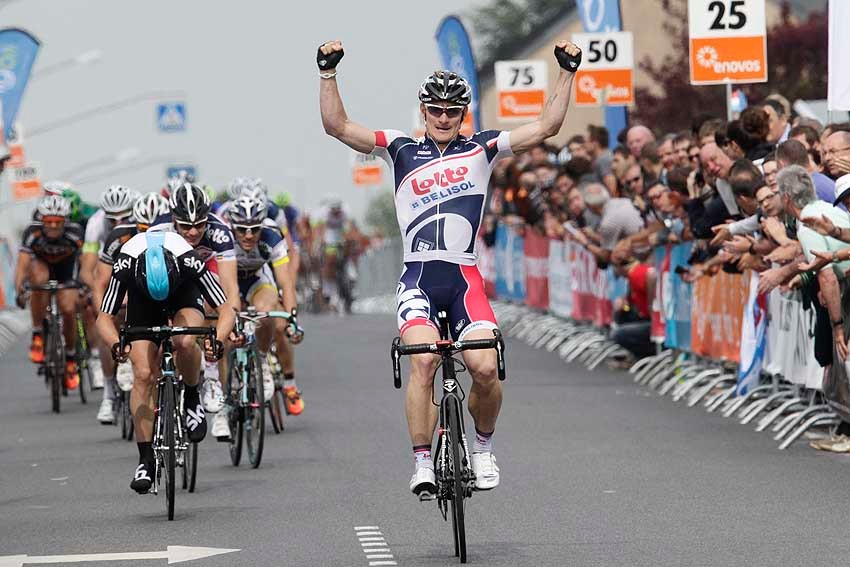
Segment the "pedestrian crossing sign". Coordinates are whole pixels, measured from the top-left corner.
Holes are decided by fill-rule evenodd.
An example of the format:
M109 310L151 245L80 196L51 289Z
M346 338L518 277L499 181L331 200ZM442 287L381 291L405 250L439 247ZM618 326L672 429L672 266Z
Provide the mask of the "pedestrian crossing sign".
M157 105L157 121L158 127L161 132L178 132L186 130L186 107L184 102L169 102L167 103L161 103Z

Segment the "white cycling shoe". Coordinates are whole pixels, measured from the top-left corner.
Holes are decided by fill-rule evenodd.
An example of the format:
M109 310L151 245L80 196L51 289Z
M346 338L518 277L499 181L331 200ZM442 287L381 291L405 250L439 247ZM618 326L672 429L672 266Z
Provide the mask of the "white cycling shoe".
M91 373L92 383L92 389L96 390L99 389L103 389L104 385L104 373L99 358L92 356L88 361L89 368Z
M211 433L219 442L230 442L230 430L227 416L227 412L219 411L212 420L212 428Z
M130 361L118 364L116 371L116 381L121 391L128 392L132 390L134 379L131 363L129 362Z
M264 401L267 402L271 400L274 394L275 389L271 370L267 356L260 356L263 382L263 391Z
M471 465L476 477L474 490L490 490L498 486L500 481L500 475L498 465L497 467L495 456L490 452L480 452L471 454Z
M419 466L416 470L410 481L410 488L411 492L418 496L420 501L424 501L433 500L436 495L436 481L434 469L426 466Z
M101 424L108 425L115 423L115 418L113 408L113 400L109 398L104 398L101 403L97 416L97 419Z
M204 381L203 388L202 401L205 411L209 413L215 413L220 412L224 405L224 397L220 383L217 377L213 378L207 376Z

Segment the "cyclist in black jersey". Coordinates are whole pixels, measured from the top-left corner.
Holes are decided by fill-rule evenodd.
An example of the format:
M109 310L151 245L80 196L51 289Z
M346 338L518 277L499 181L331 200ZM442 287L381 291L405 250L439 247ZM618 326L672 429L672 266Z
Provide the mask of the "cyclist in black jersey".
M24 284L42 285L53 279L63 283L75 281L77 276L77 263L83 244L83 232L80 226L68 221L70 205L62 196L49 195L42 198L37 207L41 220L32 223L24 232L14 278L18 306L23 307L25 301ZM63 330L66 347L66 362L65 385L68 389L75 389L80 382L76 363L74 359L77 331L75 318L79 297L79 291L72 289L58 291L58 305L63 318ZM43 321L45 316L48 298L46 292L33 292L31 297L32 335L29 359L38 364L44 361Z
M130 403L135 425L139 452L139 463L130 486L139 493L146 493L151 487L154 458L151 442L153 431L153 370L158 367L158 345L148 341L138 341L121 352L118 333L113 317L118 314L126 294L128 301L126 324L133 326L153 326L171 323L177 326L201 326L204 321L204 300L218 311L215 343L206 342L203 353L208 360L218 360L223 353L223 342L232 331L235 318L217 276L208 270L200 255L178 234L145 232L136 235L124 244L116 258L97 322L98 329L105 342L112 345L112 354L116 361L132 360L134 380ZM177 367L185 383L185 408L192 419L187 419L188 438L192 441L201 441L206 434L206 420L198 389L200 373L200 351L193 336L179 336L172 339Z

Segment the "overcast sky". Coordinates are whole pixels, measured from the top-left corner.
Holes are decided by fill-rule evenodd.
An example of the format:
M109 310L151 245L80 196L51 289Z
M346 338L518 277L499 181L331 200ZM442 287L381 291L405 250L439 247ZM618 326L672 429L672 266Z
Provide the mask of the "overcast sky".
M166 165L187 162L198 166L201 180L219 187L235 176L261 176L275 191L287 189L302 207L315 207L324 194L334 192L347 201L356 214L363 210L368 194L350 183L350 150L323 133L318 108L317 46L324 40L340 38L347 52L339 68L341 93L350 117L372 128L411 129L418 85L440 63L433 34L440 19L450 13L466 12L483 0L431 0L426 3L392 0L302 2L178 0L13 0L0 3L0 27L17 26L29 30L43 42L18 118L24 124L26 157L41 164L43 180L65 176L83 181L79 186L86 198L95 199L108 184L121 182L141 191L157 190L163 183ZM37 130L81 112L150 93L184 91L188 117L188 132L163 134L156 129L156 97L42 133ZM102 58L94 64L56 69L56 64L92 50L102 51ZM140 152L131 161L116 165L114 155L128 149ZM131 164L133 171L113 171Z

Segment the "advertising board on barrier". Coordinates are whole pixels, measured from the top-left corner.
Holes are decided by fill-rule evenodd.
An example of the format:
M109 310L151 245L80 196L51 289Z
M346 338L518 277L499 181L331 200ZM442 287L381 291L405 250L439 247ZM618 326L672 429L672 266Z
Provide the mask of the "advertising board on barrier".
M749 283L748 274L731 274L721 271L711 277L700 277L693 286L693 303L691 327L691 344L693 353L703 356L738 362L740 355L740 334L744 307L749 292L743 276Z
M548 288L549 294L549 309L556 315L567 318L572 317L572 280L571 267L569 259L570 253L569 248L572 244L557 240L549 240Z
M549 248L549 239L532 229L528 229L525 234L524 243L524 260L526 276L526 304L534 308L543 310L549 308L549 285L548 276L549 264L548 260Z
M759 277L757 272L751 272L749 276L744 278L748 285L748 298L743 312L741 334L740 366L738 376L736 395L743 395L758 384L763 364L767 341L766 333L767 323L767 297L763 294L759 294L757 290Z
M692 284L685 282L677 272L678 267L687 268L689 259L691 255L692 243L688 242L672 246L670 252L667 281L664 286L663 308L665 323L665 343L666 347L689 351L691 347Z
M578 245L572 247L572 252L570 260L573 267L573 311L572 318L578 321L590 322L598 326L605 326L610 324L612 319L612 303L607 293L608 289L608 272L599 269L593 254Z
M823 384L823 370L817 362L814 355L815 309L804 310L800 292L796 291L785 293L777 289L768 296L768 306L769 322L767 330L767 352L765 357L764 370L772 375L782 375L785 380L811 389L821 389Z
M523 237L517 234L514 228L500 224L496 231L495 257L496 263L496 278L495 282L496 292L499 297L515 301L522 301L525 297L525 268L523 258L524 244Z
M488 298L496 298L495 281L495 247L488 247L484 242L483 238L479 235L476 239L477 261L478 268L484 282L485 289L485 293Z

